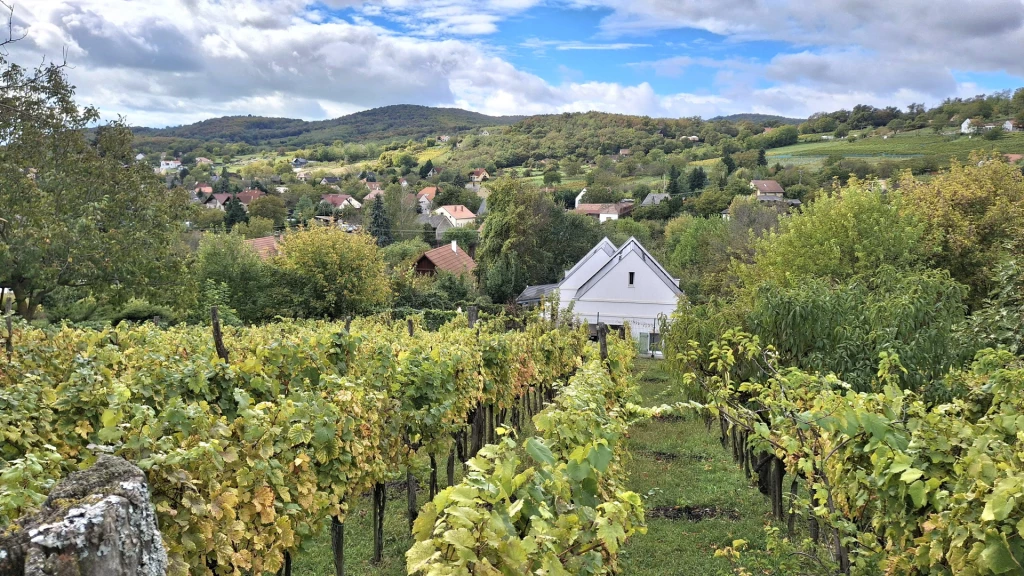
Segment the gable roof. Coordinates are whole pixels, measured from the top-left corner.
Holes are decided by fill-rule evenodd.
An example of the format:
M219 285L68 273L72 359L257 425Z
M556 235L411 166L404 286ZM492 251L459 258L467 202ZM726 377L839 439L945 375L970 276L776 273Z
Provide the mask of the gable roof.
M629 252L638 251L643 261L672 291L677 297L684 293L678 288L678 281L672 278L664 268L634 237L630 237L593 276L578 289L575 296L577 299L585 294L615 267L623 256Z
M583 266L593 257L599 252L603 252L605 258L610 258L616 252L616 248L612 242L606 237L605 237L570 269L566 271L563 279L568 278Z
M247 206L254 200L261 197L267 194L257 189L247 189L242 192L237 194L238 199L242 205Z
M521 305L537 303L542 298L551 293L558 288L559 284L544 284L546 285L527 286L521 294L516 298L516 302Z
M248 239L244 241L256 251L260 258L265 260L278 255L280 251L276 236L267 236L258 238Z
M670 195L666 193L651 193L646 196L640 206L648 206L659 205L662 201L670 199Z
M446 212L454 218L459 219L465 219L476 218L475 214L463 205L447 205L437 208Z
M626 202L618 203L596 204L589 204L583 203L579 204L575 211L582 214L594 216L605 214L611 214L622 215L630 213L633 210L634 204Z
M378 182L366 182L365 184L368 189L372 191L383 191L384 187L382 183Z
M437 192L437 187L425 187L417 194L417 198L425 197L429 200L433 200Z
M752 180L751 184L757 192L764 194L777 194L779 195L784 194L784 190L778 182L774 180Z
M206 203L209 203L211 199L216 200L219 204L223 205L230 201L232 194L228 193L216 193L211 195L206 199Z
M473 271L476 267L476 263L466 252L456 245L454 250L451 244L447 244L427 252L419 260L426 259L431 261L438 270L442 270L457 274L467 273Z
M345 194L325 194L321 196L321 201L327 202L336 208L339 208L344 205L350 200L352 199L352 196Z
M479 168L474 170L470 173L473 176L480 177L488 174L485 168Z

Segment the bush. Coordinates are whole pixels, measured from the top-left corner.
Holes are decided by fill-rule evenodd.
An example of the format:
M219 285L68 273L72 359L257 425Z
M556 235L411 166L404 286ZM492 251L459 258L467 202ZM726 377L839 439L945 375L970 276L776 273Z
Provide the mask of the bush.
M116 325L124 321L131 322L144 322L153 320L159 318L162 323L173 324L177 322L176 314L168 307L151 304L145 301L139 300L131 300L120 310L111 317L111 324Z

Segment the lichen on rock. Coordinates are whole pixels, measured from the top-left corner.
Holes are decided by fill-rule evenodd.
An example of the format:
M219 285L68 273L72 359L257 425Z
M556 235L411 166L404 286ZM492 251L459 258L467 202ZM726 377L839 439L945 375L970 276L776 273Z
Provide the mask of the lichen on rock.
M55 487L38 513L18 520L16 529L4 530L0 537L0 576L163 576L167 570L167 559L143 472L124 459L102 454L94 465L85 471L72 473Z

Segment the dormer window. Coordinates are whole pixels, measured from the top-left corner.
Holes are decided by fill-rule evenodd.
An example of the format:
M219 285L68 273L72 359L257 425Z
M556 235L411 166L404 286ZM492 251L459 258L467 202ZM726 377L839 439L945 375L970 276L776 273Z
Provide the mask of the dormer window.
M634 286L635 273L633 272L629 272L628 275L628 284L629 288Z

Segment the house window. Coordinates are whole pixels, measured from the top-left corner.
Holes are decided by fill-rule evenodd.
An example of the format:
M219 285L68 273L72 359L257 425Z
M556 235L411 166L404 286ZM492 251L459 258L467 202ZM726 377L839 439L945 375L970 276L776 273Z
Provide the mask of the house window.
M635 273L633 272L629 272L628 280L628 284L631 288L634 285Z

